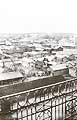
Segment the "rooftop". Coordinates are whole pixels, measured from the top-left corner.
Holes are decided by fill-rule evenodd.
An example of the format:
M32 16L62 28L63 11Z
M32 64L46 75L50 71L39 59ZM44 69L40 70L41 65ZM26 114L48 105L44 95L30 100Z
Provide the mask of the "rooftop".
M51 67L53 71L61 70L66 69L67 69L66 64L59 64L55 65Z
M11 79L22 78L24 76L19 72L8 72L6 73L0 73L0 81L3 80L7 80Z

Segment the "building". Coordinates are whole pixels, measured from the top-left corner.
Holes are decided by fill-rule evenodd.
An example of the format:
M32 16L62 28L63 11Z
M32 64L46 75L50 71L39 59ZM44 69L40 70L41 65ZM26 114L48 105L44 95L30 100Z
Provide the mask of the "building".
M66 64L58 64L60 65L51 66L52 70L52 75L55 76L67 74L69 73L68 67L67 69Z
M10 72L4 73L0 73L0 85L2 85L13 84L14 83L22 80L23 76L20 72L16 71L18 72Z

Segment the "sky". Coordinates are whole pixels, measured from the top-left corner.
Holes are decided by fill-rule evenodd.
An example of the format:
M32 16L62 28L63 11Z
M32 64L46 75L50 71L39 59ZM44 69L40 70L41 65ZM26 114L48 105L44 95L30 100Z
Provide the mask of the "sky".
M33 33L39 32L56 33L77 33L77 0L0 0L0 33L26 33L35 32Z

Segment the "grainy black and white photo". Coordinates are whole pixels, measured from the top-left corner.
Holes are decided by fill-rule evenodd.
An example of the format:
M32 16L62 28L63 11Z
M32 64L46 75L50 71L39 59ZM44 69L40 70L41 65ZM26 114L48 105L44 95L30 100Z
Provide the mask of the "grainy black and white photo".
M76 0L0 0L0 120L77 120L77 14L76 16L77 7Z

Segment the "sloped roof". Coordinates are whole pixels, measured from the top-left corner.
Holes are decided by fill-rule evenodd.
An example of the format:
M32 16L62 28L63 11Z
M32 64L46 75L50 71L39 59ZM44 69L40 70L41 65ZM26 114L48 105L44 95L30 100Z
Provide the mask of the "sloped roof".
M3 80L7 80L19 78L22 78L24 76L19 72L8 72L6 73L0 73L0 81Z

